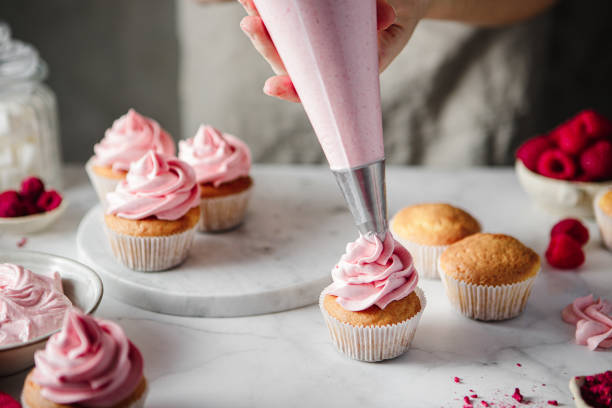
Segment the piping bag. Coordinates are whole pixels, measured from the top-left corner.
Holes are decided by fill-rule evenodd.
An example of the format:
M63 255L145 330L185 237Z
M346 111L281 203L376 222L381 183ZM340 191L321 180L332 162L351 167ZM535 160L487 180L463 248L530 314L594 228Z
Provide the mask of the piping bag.
M375 233L383 242L388 229L385 178L385 170L379 78L376 9L376 0L253 0L290 76L356 224L362 234Z

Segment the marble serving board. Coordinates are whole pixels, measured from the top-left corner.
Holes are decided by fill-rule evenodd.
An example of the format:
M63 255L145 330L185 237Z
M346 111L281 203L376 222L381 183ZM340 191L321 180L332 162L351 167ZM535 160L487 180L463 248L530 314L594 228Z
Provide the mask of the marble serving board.
M322 289L330 283L330 271L344 250L344 244L358 235L332 174L322 178L320 173L306 173L282 167L279 172L261 172L256 176L254 192L246 221L239 227L229 232L209 234L198 233L189 257L183 264L172 270L152 273L131 271L114 258L104 232L102 208L98 205L91 209L82 220L77 235L77 246L83 260L93 266L102 276L107 294L127 303L152 311L174 315L221 317L252 315L288 310L316 302Z

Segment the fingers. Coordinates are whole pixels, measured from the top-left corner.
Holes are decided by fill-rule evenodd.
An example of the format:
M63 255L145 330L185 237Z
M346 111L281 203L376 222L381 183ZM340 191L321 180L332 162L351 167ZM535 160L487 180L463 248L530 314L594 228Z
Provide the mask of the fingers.
M377 30L382 31L387 29L393 24L396 19L396 15L395 11L391 5L385 0L377 0Z
M250 16L257 15L258 15L258 13L253 1L254 0L238 0L243 7Z
M263 90L264 93L270 96L276 97L287 101L299 103L300 99L291 80L288 75L280 75L269 78L265 83Z
M250 39L255 48L268 62L271 66L274 72L278 75L284 75L286 72L284 65L263 23L262 19L258 16L247 16L242 19L240 25L242 30Z

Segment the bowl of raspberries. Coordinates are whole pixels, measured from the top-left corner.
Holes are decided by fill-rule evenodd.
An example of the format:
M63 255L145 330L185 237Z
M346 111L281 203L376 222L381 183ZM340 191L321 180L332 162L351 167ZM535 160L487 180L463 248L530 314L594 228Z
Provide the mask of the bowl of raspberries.
M584 110L546 134L534 137L523 143L517 150L515 167L520 184L541 208L557 216L594 218L593 205L594 198L601 190L612 188L612 121L593 110Z
M55 221L63 212L67 206L66 202L58 192L54 190L46 190L42 180L36 177L30 177L23 180L19 190L7 190L0 193L0 232L16 234L23 234L39 231L47 227Z

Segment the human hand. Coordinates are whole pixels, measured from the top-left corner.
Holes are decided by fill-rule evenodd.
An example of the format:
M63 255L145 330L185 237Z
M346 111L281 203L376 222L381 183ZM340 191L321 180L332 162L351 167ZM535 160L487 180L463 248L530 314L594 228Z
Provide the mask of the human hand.
M379 56L379 69L381 73L387 67L406 45L419 21L425 16L430 0L377 0L377 17ZM300 102L299 97L267 30L252 0L238 0L249 14L241 20L240 27L250 39L256 49L268 62L276 75L271 77L265 82L264 91L267 95L294 102Z

